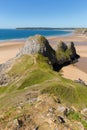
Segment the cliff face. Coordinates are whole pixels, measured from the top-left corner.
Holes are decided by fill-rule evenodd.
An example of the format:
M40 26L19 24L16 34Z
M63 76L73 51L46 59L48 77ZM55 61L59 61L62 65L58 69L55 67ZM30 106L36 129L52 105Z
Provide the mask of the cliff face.
M32 37L31 37L28 39L27 40L25 45L19 53L18 55L20 58L21 55L28 54L33 55L38 53L44 55L42 56L48 57L48 58L51 62L52 64L56 62L56 59L55 52L49 44L48 40L44 37L40 35L36 35Z

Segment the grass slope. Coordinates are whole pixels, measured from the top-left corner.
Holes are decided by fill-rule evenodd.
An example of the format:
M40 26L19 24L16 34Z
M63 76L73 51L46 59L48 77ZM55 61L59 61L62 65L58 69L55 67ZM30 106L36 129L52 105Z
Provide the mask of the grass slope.
M48 59L38 54L38 55L29 56L27 55L23 56L16 61L16 62L8 73L9 76L13 79L11 83L9 83L9 85L4 87L0 87L0 106L1 108L4 107L11 105L16 102L22 98L23 98L24 94L27 92L36 90L39 93L46 93L50 94L55 95L61 99L63 103L70 105L74 105L81 108L87 107L87 88L79 84L73 82L73 81L62 78L59 72L57 72L53 71L52 66L48 64Z

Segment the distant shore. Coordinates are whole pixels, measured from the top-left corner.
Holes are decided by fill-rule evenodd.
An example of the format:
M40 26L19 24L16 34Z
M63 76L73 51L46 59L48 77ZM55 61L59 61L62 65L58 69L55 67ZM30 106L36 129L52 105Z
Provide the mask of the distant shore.
M77 52L81 57L81 58L78 63L74 64L75 65L70 65L66 67L63 67L62 69L62 73L63 77L70 79L75 80L80 78L87 83L87 67L86 69L87 63L87 37L83 35L82 35L72 34L74 35L64 36L59 36L47 37L47 39L48 39L50 43L53 48L56 48L57 44L57 42L61 40L67 43L72 41L76 44L75 45ZM12 40L8 41L0 42L0 64L1 64L12 58L16 56L16 55L24 45L26 40L17 40L11 41Z

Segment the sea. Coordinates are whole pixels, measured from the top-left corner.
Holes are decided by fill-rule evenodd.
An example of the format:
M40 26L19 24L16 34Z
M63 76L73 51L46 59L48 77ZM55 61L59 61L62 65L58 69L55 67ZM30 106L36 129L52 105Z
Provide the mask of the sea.
M60 29L48 30L49 29L46 30L42 29L44 30L40 29L42 30L37 29L39 30L35 29L37 30L33 29L28 29L30 30L24 29L0 29L0 41L1 41L5 40L3 41L8 40L19 40L17 39L21 40L19 39L25 39L29 37L29 36L33 36L37 34L39 34L45 36L58 36L67 35L71 34L71 31L69 30L58 30Z

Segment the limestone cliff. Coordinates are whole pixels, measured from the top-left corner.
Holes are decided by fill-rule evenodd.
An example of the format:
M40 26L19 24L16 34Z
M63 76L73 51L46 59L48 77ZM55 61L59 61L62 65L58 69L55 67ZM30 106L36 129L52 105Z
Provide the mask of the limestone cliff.
M50 45L47 39L44 37L40 35L37 35L33 36L28 38L30 39L27 39L27 40L24 47L23 47L17 56L20 56L26 54L33 55L39 53L46 57L48 57L48 58L51 62L52 64L56 62L56 59L55 52Z

